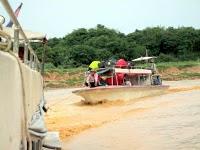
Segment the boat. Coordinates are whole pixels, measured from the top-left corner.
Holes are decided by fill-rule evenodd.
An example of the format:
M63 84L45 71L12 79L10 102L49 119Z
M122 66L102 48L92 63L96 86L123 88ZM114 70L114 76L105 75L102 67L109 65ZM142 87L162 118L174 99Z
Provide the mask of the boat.
M111 101L119 101L117 100L129 101L148 96L151 96L163 94L169 87L168 85L162 85L162 81L161 77L157 72L155 63L152 61L157 57L141 57L133 60L131 61L135 64L133 65L128 65L128 63L123 60L120 60L114 66L105 68L98 71L97 70L97 74L100 74L106 84L103 85L105 86L99 86L92 88L88 88L88 87L73 91L75 94L84 98L83 101L84 102L88 104L94 104ZM135 66L136 62L143 62L141 61L149 62L146 66L142 65L143 66ZM119 62L121 61L121 65Z
M23 30L14 13L11 8L10 3L6 0L0 0L1 3L4 9L7 13L14 25L13 29L4 26L5 18L0 15L0 104L0 149L3 150L59 150L61 149L61 145L58 132L49 132L46 128L44 120L44 114L46 110L45 103L43 87L43 79L41 73L41 65L39 61L37 56L31 46L31 42L43 42L45 37L44 34L28 31Z

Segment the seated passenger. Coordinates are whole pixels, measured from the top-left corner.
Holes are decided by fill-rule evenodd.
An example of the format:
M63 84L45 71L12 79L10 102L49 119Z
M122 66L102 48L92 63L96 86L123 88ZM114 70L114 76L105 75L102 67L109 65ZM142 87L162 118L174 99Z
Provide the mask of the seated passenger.
M85 85L91 88L91 87L95 87L98 86L98 73L97 75L96 71L91 70L89 74L88 74L86 78Z
M98 86L107 86L106 79L106 78L99 76L98 77Z

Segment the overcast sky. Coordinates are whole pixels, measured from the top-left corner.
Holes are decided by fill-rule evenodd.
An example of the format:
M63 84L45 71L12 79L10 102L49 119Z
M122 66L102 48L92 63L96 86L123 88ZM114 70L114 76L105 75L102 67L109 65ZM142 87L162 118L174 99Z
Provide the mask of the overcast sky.
M171 26L175 27L186 26L191 26L195 28L200 28L200 0L9 0L14 11L19 5L23 1L23 6L20 13L19 18L18 18L23 28L44 33L48 35L48 37L62 37L71 32L75 29L82 28L92 28L99 24L105 25L106 27L115 29L126 34L133 32L137 29L143 29L147 27L162 26L166 27ZM8 23L9 19L1 5L0 7L0 14L4 14Z

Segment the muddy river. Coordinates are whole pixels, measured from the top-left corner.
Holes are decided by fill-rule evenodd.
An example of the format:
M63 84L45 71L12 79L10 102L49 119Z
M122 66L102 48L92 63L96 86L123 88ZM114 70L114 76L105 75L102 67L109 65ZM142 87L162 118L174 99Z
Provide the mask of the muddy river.
M70 92L74 89L49 90L45 94L46 98L50 107L49 111L46 116L46 120L49 130L55 130L59 131L63 142L63 149L67 150L127 150L137 149L139 150L156 150L187 149L196 150L200 149L200 80L176 81L167 82L165 83L171 85L170 89L163 95L143 98L128 102L124 102L123 100L113 103L104 103L106 104L92 106L84 105L80 102L82 98L74 95Z

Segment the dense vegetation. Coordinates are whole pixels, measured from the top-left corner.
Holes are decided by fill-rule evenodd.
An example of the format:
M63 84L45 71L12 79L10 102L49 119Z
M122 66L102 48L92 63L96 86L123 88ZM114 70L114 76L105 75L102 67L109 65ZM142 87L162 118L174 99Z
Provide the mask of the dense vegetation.
M103 60L123 58L130 60L141 56L145 56L146 50L147 49L149 55L158 56L158 61L164 62L171 61L195 60L199 60L200 56L200 30L189 27L181 27L176 29L172 27L167 28L159 27L147 28L143 30L137 30L134 32L127 35L113 29L109 29L102 25L97 25L97 27L89 29L88 30L83 28L75 30L71 33L62 38L53 38L48 40L45 59L47 64L46 67L53 68L53 67L68 68L87 65L93 60ZM40 59L41 59L42 51L43 48L42 44L33 44L33 46L36 50Z

